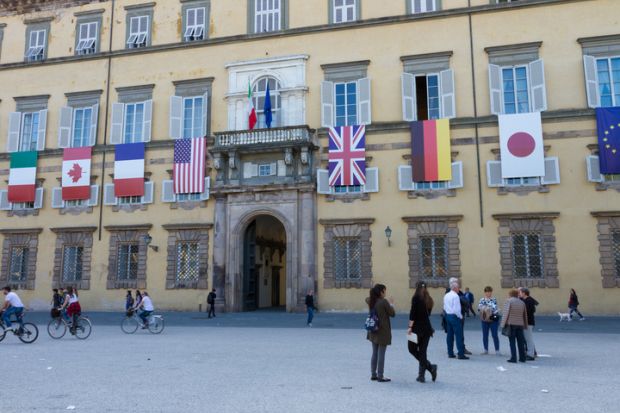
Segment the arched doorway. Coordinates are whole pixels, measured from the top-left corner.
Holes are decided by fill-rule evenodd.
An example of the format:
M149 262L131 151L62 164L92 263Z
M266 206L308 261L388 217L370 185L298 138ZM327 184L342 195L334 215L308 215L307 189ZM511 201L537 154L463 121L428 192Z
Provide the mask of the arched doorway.
M243 311L253 311L258 309L275 308L286 309L286 232L282 223L274 217L269 215L259 215L249 223L245 231L243 241L242 297L241 303Z

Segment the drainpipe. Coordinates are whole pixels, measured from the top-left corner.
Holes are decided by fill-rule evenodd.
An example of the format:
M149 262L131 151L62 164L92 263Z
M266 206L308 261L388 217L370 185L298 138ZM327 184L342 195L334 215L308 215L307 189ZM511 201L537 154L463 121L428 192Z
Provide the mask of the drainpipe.
M109 101L110 93L111 67L112 63L112 46L113 42L114 20L115 6L116 0L112 0L111 9L109 44L108 48L107 69L106 98L105 112L103 117L104 121L104 130L103 151L101 171L101 184L99 194L99 198L101 201L101 205L99 210L98 239L100 242L102 238L103 209L103 201L105 181L106 148L108 135L108 114L110 105Z
M470 11L468 14L469 31L470 45L470 56L471 68L472 86L473 92L472 92L474 115L474 126L477 166L479 209L480 226L484 227L483 201L482 192L481 166L480 157L479 134L476 87L474 51L472 20L472 14ZM468 0L468 7L471 8L471 0Z

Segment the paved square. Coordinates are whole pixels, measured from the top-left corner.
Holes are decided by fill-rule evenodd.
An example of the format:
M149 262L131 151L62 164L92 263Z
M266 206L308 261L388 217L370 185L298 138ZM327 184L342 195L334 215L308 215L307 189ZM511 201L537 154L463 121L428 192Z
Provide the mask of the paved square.
M474 354L470 361L449 360L445 353L445 334L438 330L429 348L429 358L439 365L438 382L416 383L417 363L407 352L403 329L393 330L394 341L387 351L386 374L393 382L383 384L369 381L370 346L363 330L353 328L364 316L318 314L314 328L291 328L304 323L302 315L259 313L244 315L226 314L214 320L206 320L203 313L166 315L167 327L159 337L140 330L134 335L123 334L118 325L120 315L93 315L93 334L84 342L69 336L57 341L47 336L42 315L37 318L41 335L35 344L26 345L9 335L0 345L3 371L1 412L65 412L70 405L80 412L355 412L491 411L512 412L616 412L620 403L620 361L618 354L619 332L580 323L564 324L570 331L538 332L535 337L539 353L551 357L540 357L536 362L514 365L506 363L507 356L479 356L481 342L478 321L469 322L465 341ZM556 329L564 327L551 318L547 323ZM393 327L404 325L406 318L399 316ZM508 352L507 340L501 337L502 352Z

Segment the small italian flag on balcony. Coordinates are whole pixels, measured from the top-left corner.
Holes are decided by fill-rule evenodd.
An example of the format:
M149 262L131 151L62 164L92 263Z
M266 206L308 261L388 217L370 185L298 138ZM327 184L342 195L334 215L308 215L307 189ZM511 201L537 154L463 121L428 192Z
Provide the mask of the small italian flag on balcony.
M27 152L16 152L11 154L10 161L8 196L8 201L12 203L25 202L35 202L36 180L36 166L38 153L35 151L29 151Z
M248 129L253 130L257 122L257 116L256 111L254 107L252 96L252 90L250 84L248 80Z

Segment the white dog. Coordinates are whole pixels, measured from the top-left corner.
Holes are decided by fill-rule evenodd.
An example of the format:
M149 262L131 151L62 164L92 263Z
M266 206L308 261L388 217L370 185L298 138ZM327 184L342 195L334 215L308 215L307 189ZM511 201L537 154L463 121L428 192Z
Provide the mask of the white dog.
M570 315L570 313L564 313L558 312L558 314L560 317L560 322L564 321L565 320L570 322L572 319Z

